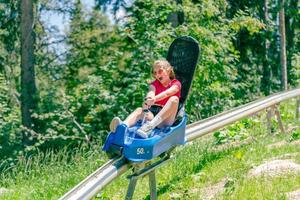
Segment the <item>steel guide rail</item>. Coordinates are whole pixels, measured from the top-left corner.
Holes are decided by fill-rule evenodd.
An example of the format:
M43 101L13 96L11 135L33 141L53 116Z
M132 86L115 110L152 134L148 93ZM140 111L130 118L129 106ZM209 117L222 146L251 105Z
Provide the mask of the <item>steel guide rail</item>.
M258 100L236 108L230 110L214 116L194 123L187 126L186 134L186 138L187 142L189 142L200 137L219 129L223 128L228 125L257 113L267 108L275 105L286 100L300 96L300 88L295 89L291 90L285 92L277 93L268 97ZM109 161L102 166L76 186L67 193L60 198L60 200L80 200L91 199L113 180L120 176L132 167L132 164L127 162L125 158L121 157L118 157Z
M107 162L86 178L71 190L64 195L60 198L61 200L72 199L84 200L85 199L91 199L102 189L117 177L124 173L125 172L129 169L129 165L127 164L125 159L123 156L119 156L110 160Z
M186 138L188 142L211 132L217 130L233 123L240 120L255 114L267 108L275 105L283 101L300 96L300 88L295 89L286 92L278 93L262 99L247 104L233 109L209 118L199 121L187 126L186 134Z

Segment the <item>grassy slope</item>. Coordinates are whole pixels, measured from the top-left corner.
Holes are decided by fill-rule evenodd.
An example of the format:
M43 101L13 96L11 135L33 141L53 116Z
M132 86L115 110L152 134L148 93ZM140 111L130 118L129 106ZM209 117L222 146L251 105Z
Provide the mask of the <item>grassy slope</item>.
M209 136L196 141L191 144L176 149L176 156L172 160L157 171L157 179L159 199L200 199L203 194L201 189L219 182L225 179L229 180L225 191L216 198L221 199L284 199L284 193L295 190L300 188L300 175L294 176L288 175L283 177L275 178L262 177L260 178L251 178L247 177L248 171L255 166L259 165L266 161L288 153L296 153L292 158L298 163L300 163L300 146L291 144L269 150L266 146L277 141L288 140L291 134L283 135L279 134L271 136L266 134L266 126L259 121L265 121L265 113L260 116L256 117L251 120L251 126L240 130L247 135L251 135L254 139L251 143L241 146L228 148L221 150L213 144L214 139ZM8 188L14 190L5 196L0 196L1 199L56 199L67 191L100 166L107 160L106 156L102 153L98 151L91 151L88 154L78 150L69 162L64 151L58 154L53 154L41 155L33 161L22 161L9 172L1 173L0 187ZM125 195L128 183L125 174L106 188L102 193L98 195L97 199L123 199ZM294 102L290 101L290 103L281 106L283 122L291 127L296 127L292 132L300 134L300 125L299 120L295 121L293 116L295 112ZM134 199L149 199L148 180L146 177L138 181L137 187L134 195ZM46 161L41 157L46 157Z
M65 150L58 153L47 153L45 154L41 153L32 160L22 161L8 172L1 174L0 181L0 187L2 187L13 191L0 196L0 199L57 199L67 191L104 163L106 158L105 154L94 151L86 152L79 150L74 150L75 152L70 160Z

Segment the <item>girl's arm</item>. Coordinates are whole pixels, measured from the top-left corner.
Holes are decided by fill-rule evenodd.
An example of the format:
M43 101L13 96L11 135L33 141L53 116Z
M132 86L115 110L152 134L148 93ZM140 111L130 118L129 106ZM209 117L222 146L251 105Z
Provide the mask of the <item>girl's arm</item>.
M150 98L154 98L155 96L155 91L156 91L154 86L153 85L149 85L149 89L147 95L146 94L146 99Z
M151 107L155 102L155 91L156 91L154 86L152 85L150 85L149 88L148 92L144 100L143 107L144 108L146 107L147 108Z
M154 99L155 102L158 101L162 100L177 93L180 90L178 85L174 85L170 87L170 88L163 92L155 96Z

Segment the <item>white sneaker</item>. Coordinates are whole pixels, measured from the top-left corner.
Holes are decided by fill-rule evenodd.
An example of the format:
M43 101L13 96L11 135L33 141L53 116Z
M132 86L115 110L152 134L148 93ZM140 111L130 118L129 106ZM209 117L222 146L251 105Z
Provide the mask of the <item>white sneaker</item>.
M118 125L119 125L123 122L122 121L119 117L114 117L111 122L109 128L110 126L110 131L113 132L115 132Z
M141 137L146 139L151 132L153 128L151 124L150 123L146 123L140 127L137 131L137 135L139 135Z

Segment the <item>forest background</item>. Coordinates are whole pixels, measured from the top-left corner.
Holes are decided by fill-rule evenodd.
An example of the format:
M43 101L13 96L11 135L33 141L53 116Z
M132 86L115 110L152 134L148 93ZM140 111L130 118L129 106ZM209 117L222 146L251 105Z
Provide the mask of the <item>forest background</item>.
M151 66L155 59L165 57L169 46L176 37L186 35L194 37L201 45L201 55L193 82L193 87L186 105L190 123L216 114L228 109L285 89L300 86L300 34L299 29L300 17L298 0L255 0L251 1L217 0L136 0L128 2L121 0L96 0L91 9L86 9L80 0L26 0L22 1L10 0L0 0L0 167L3 169L27 155L34 155L36 151L57 150L67 148L71 151L74 146L88 145L99 142L99 148L108 132L108 125L113 116L119 116L123 119L135 108L140 106L150 80ZM67 20L65 34L60 34L57 26L50 26L45 17L49 11L64 16ZM108 16L108 11L115 17L112 21ZM125 13L118 17L119 12Z

